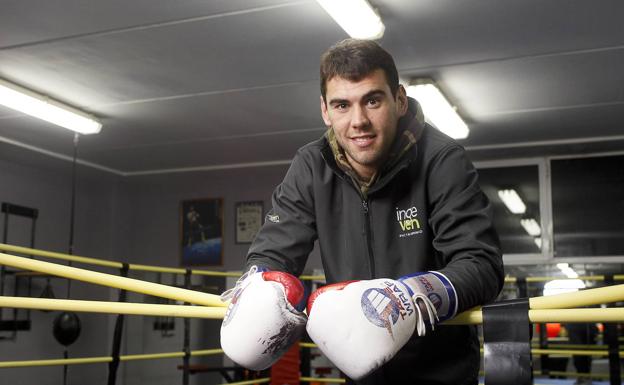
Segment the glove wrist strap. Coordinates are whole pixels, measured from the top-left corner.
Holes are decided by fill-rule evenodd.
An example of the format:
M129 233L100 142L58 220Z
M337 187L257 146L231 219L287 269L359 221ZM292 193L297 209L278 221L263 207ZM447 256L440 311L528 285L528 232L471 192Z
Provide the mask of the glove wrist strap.
M223 292L220 296L221 301L225 302L232 299L236 294L238 292L250 281L247 279L257 273L268 271L268 269L264 267L261 267L254 265L238 279L234 287L227 290Z
M405 284L413 297L417 294L419 298L425 297L432 303L435 308L437 313L437 317L440 322L454 317L457 312L457 299L456 292L452 284L444 274L436 271L431 271L427 272L421 272L409 275L399 278L400 281Z

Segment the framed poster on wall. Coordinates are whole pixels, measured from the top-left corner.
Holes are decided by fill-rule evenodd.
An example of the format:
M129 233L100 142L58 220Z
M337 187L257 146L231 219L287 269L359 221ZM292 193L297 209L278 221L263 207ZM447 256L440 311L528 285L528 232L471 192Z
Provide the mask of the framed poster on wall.
M180 237L181 265L187 266L191 265L214 266L222 266L223 246L223 200L219 198L185 200L180 203Z
M261 226L263 217L263 201L251 201L249 202L240 202L236 203L235 208L236 217L235 222L236 227L235 232L235 243L251 243Z

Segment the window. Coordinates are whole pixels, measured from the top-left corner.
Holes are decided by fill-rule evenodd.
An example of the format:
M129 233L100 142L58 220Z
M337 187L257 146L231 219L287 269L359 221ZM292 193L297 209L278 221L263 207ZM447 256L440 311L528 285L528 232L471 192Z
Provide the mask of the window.
M480 185L492 204L494 223L500 237L503 254L541 254L542 230L542 224L540 210L540 199L539 168L537 164L530 165L511 166L488 168L479 168ZM498 191L507 191L506 195L515 195L523 203L524 209L521 204L519 209L508 207Z
M607 156L590 158L553 160L551 164L554 243L555 257L620 256L624 255L624 156Z

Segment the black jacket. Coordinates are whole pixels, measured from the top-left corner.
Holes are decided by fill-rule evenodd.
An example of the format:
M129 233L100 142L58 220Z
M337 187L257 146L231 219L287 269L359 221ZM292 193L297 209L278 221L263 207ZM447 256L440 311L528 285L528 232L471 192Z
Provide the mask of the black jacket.
M435 270L445 273L457 291L459 312L494 300L502 288L504 275L498 238L491 219L489 201L479 187L476 171L460 145L429 125L425 125L420 139L391 169L380 175L365 197L351 180L337 165L327 140L322 138L303 147L298 151L282 183L276 189L272 198L272 208L248 253L247 266L255 264L300 275L314 243L318 240L327 283L356 279L393 278L420 271ZM424 337L415 337L388 363L361 384L475 384L479 365L479 349L475 328L467 326L439 326Z

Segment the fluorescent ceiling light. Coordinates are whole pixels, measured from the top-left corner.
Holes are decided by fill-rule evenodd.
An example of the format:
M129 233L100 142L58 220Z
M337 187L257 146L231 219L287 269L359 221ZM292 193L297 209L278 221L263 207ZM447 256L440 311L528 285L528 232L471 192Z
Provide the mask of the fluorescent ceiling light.
M531 218L527 218L525 219L521 219L521 224L528 234L535 237L541 235L541 229L535 219Z
M540 237L536 237L535 239L534 237L534 242L537 247L541 250L542 246L542 239Z
M426 119L435 127L446 134L455 139L463 139L467 137L469 133L469 129L466 124L461 118L453 106L448 101L434 83L428 79L419 79L414 83L407 87L407 94L417 100L422 107Z
M316 0L325 10L352 38L363 39L378 39L382 37L385 29L385 27L379 16L366 0Z
M559 280L554 280L547 282L544 286L543 295L546 296L550 295L559 294L578 291L580 289L584 289L585 285L583 281L578 279L563 279Z
M558 263L556 266L561 270L563 274L564 274L569 278L574 279L579 277L577 272L572 268L570 267L568 263Z
M102 125L92 116L74 108L53 100L43 95L38 94L20 86L5 81L0 78L0 104L13 109L63 127L82 134L95 134L100 132Z
M520 197L515 190L511 189L505 189L503 190L498 190L498 195L501 200L513 214L524 214L526 211L526 206Z

